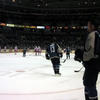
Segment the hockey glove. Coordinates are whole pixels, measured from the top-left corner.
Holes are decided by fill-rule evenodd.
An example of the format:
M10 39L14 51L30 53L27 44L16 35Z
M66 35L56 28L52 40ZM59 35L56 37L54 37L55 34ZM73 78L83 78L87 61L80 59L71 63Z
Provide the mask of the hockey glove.
M61 53L59 53L59 57L62 58L63 56L63 54Z
M84 51L80 49L78 49L75 51L75 55L74 59L75 61L79 61L79 62L83 61L83 53Z
M51 57L47 54L45 55L47 60L51 59L49 58Z

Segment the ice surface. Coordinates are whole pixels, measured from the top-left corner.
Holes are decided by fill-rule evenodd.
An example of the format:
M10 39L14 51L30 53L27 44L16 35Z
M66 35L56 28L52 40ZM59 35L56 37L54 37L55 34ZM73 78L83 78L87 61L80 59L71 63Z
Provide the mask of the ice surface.
M84 93L82 79L84 71L84 69L80 72L79 73L75 73L74 70L80 69L82 66L82 64L74 61L73 58L74 55L71 55L71 59L66 61L65 63L62 63L64 61L65 57L65 54L64 56L61 60L61 70L59 71L63 74L62 75L61 77L55 77L52 66L51 62L45 59L44 54L41 55L43 56L34 56L34 54L30 53L29 52L25 58L23 58L21 53L19 53L16 55L15 55L12 53L8 54L0 54L0 100L84 100ZM98 91L100 88L100 77L98 80Z

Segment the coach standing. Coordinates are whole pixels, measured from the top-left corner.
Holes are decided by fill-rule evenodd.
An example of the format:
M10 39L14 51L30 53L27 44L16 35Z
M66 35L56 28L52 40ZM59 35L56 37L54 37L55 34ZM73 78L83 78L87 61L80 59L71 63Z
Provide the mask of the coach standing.
M98 78L98 75L100 71L100 58L97 53L99 51L95 51L99 49L96 49L96 46L97 44L100 45L100 41L99 43L95 43L97 42L96 34L100 34L99 33L97 30L97 25L95 21L94 20L90 20L89 22L88 20L88 29L89 33L86 40L84 52L83 57L83 64L85 68L85 72L84 74L83 81L85 89L85 100L98 100L98 96L96 87L96 83Z

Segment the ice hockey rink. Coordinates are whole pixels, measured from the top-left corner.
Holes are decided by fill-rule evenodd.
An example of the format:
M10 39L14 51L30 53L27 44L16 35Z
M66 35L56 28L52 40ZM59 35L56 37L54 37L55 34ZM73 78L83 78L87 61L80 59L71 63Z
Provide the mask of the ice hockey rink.
M0 54L0 100L84 100L84 90L82 80L84 69L80 72L79 73L75 73L74 70L77 70L81 68L82 66L82 64L74 61L73 57L75 56L72 53L71 58L71 59L66 61L65 63L62 63L65 58L65 55L61 60L61 71L62 75L61 77L57 77L54 75L52 66L50 61L46 60L43 53L41 56L34 56L34 54L30 53L28 53L26 57L22 57L22 53L18 53L16 56L14 53L9 53L5 54ZM100 93L100 76L98 80L98 85L99 95Z

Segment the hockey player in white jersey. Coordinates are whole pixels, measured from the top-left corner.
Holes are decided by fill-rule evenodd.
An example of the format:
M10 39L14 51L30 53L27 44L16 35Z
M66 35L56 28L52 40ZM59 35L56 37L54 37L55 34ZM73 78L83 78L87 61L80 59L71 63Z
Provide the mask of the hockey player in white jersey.
M41 49L39 45L37 49L38 49L38 55L41 55L42 50Z
M15 55L16 55L18 51L18 47L16 45L14 49Z
M38 49L37 45L34 49L35 55L36 57L38 54Z
M7 47L5 45L4 50L5 54L7 51Z

